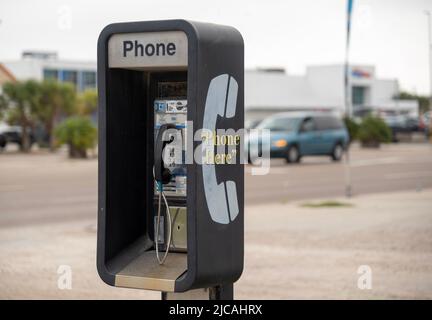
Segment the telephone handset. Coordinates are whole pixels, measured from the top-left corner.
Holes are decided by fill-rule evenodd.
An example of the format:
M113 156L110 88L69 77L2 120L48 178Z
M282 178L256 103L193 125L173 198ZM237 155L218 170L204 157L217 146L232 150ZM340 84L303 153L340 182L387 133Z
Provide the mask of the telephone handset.
M156 257L160 265L163 264L167 257L171 243L172 235L172 223L169 204L163 190L163 185L169 183L172 177L171 173L168 168L164 168L163 153L166 145L173 142L174 138L166 139L165 134L169 129L175 129L175 124L162 124L159 129L155 144L155 154L154 173L154 177L159 195L158 200L158 204L157 215L155 221L155 245ZM165 204L168 232L168 238L165 252L162 258L159 255L159 240L160 230L163 223L161 225L161 210L162 198Z
M237 216L239 212L236 183L233 181L228 181L217 183L215 164L203 164L202 167L204 190L207 204L212 220L218 223L227 224L234 220ZM216 130L216 125L217 117L231 118L235 116L236 112L238 88L238 83L233 77L226 74L222 74L212 79L209 85L205 107L203 123L203 128L207 130L213 135ZM209 148L215 148L211 144Z
M176 128L174 124L168 123L169 124L164 124L160 126L158 134L156 139L155 146L155 152L154 175L155 181L165 184L169 183L172 177L170 170L164 167L163 157L164 147L168 144L174 141L174 136L167 140L164 136L167 130Z

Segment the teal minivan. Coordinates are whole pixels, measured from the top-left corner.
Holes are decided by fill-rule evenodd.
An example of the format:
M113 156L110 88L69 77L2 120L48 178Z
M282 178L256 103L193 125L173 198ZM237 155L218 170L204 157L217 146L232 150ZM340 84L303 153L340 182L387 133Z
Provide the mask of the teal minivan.
M266 129L270 130L270 158L284 158L289 163L299 162L303 156L329 155L334 161L339 161L342 157L345 149L348 145L349 139L349 134L342 120L336 116L329 113L306 113L288 112L273 115L263 120L255 129ZM249 148L260 145L262 148L269 147L262 144L258 139L252 140L249 137ZM249 156L250 162L255 161Z

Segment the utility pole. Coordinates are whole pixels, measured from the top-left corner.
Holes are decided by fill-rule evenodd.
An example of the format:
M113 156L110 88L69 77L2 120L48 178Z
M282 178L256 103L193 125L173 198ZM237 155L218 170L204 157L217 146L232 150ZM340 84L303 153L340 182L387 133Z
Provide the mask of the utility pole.
M429 79L430 89L429 96L430 94L429 106L429 110L432 110L432 23L431 19L432 12L430 11L425 11L426 16L427 14L428 22L428 44L429 64Z
M345 53L344 76L344 95L345 113L345 117L350 120L352 116L351 97L350 78L349 53L350 35L352 10L353 6L353 0L347 0L347 31ZM349 199L352 195L352 184L350 162L350 156L349 145L346 147L344 159L345 165L345 194Z

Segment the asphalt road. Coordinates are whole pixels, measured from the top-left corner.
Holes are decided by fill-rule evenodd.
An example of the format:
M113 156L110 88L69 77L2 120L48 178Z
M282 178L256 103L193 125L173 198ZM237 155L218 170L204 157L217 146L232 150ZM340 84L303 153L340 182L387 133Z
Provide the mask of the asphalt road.
M350 175L353 195L405 190L416 190L432 187L432 146L425 144L394 144L384 146L378 150L367 150L354 146L350 153L350 165L348 171L343 161L339 163L333 163L329 157L305 157L300 164L288 165L282 160L273 160L269 174L261 176L257 175L251 175L252 167L247 165L245 178L246 190L246 204L254 204L268 202L287 202L302 199L335 197L345 195L347 176Z
M14 152L6 152L0 155L0 227L51 222L69 221L96 217L97 197L97 160L68 160L64 152L55 154L36 152L25 155ZM252 166L246 166L246 190L245 199L246 205L265 203L284 203L302 199L341 197L345 192L345 171L343 163L333 163L326 157L303 159L301 164L287 165L280 161L272 161L269 174L261 176L251 176ZM364 150L354 147L351 153L351 172L354 195L359 194L428 188L432 188L432 146L424 144L402 144L386 146L379 150Z

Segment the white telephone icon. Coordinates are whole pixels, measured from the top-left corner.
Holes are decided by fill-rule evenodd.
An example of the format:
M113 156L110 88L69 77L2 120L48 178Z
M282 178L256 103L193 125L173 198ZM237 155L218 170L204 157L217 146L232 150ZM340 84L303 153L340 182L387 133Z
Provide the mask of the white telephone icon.
M237 216L239 212L236 184L234 181L227 181L217 184L215 164L206 164L202 163L202 169L205 195L208 207L212 220L218 223L227 224L234 220ZM231 76L227 74L222 74L212 79L209 86L206 100L203 123L203 129L207 130L213 134L216 130L216 123L218 115L227 118L231 118L235 116L237 103L238 85L237 81Z

